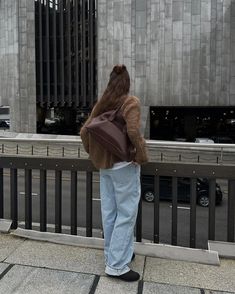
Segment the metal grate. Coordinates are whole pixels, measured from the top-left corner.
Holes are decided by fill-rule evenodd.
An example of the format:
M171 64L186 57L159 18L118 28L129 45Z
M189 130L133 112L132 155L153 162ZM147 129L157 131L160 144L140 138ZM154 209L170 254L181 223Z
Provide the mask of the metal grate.
M83 108L92 107L96 98L96 72L97 74L96 60L96 0L35 0L36 63L37 103L42 107L50 108L51 107L62 107Z

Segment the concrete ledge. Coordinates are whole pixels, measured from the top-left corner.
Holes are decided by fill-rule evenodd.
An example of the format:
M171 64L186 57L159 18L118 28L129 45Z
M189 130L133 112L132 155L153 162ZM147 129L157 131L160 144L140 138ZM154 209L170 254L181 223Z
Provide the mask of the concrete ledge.
M201 264L214 265L219 266L220 264L218 253L219 252L200 249L186 248L188 247L173 246L164 244L142 243L135 243L135 251L137 254L167 259L183 261L199 263Z
M208 241L208 246L209 250L213 250L218 252L219 256L226 258L235 259L235 243L230 242L212 241Z
M4 219L0 219L0 232L3 233L9 233L11 227L12 221L10 220Z
M104 248L104 244L103 239L99 238L91 237L93 238L74 235L61 234L55 233L46 232L42 232L31 230L27 230L19 228L16 229L16 230L11 233L13 235L26 238L35 240L44 241L60 244L68 245L85 247L97 249L102 249Z
M160 244L146 243L141 243L135 242L135 253L140 255L177 260L206 264L215 265L220 265L219 257L218 256L218 252L199 249L194 249L183 247ZM77 246L93 248L99 249L103 249L104 245L103 239L100 238L76 236L61 234L52 233L46 232L42 232L18 228L18 229L12 232L12 234L17 236L36 240L45 241L61 244Z

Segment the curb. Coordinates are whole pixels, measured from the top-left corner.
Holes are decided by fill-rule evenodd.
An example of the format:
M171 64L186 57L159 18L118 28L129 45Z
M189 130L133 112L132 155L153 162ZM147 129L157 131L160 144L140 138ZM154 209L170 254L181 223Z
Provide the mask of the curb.
M174 260L192 262L210 265L220 265L219 257L218 252L214 251L199 249L195 249L183 247L167 245L163 244L143 243L135 242L135 253L139 255L144 255L150 257L155 257ZM84 247L98 249L104 249L104 240L100 238L90 237L76 236L70 235L35 231L18 228L10 234L16 236L35 240L44 241L60 244Z

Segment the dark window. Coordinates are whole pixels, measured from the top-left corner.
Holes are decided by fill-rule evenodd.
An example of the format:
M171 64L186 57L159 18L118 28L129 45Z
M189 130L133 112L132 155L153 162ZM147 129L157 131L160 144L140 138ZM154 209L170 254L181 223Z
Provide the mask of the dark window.
M235 108L231 107L221 108L223 107L195 107L191 108L185 107L150 107L150 138L158 140L168 140L181 141L194 142L196 138L208 138L214 140L215 143L235 143Z

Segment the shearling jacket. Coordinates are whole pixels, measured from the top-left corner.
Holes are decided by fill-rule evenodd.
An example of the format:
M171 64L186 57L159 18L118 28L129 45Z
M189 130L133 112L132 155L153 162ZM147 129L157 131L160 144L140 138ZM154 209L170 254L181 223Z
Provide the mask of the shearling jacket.
M134 96L129 96L125 99L121 108L122 114L126 122L127 126L127 132L130 140L136 149L136 153L134 161L139 164L146 163L148 160L145 141L140 132L140 102L138 98ZM122 161L108 151L96 141L92 137L87 131L86 126L91 120L93 118L93 114L94 108L90 115L88 119L85 123L81 129L80 134L84 147L90 158L92 162L97 169L103 169L112 168L113 164Z

